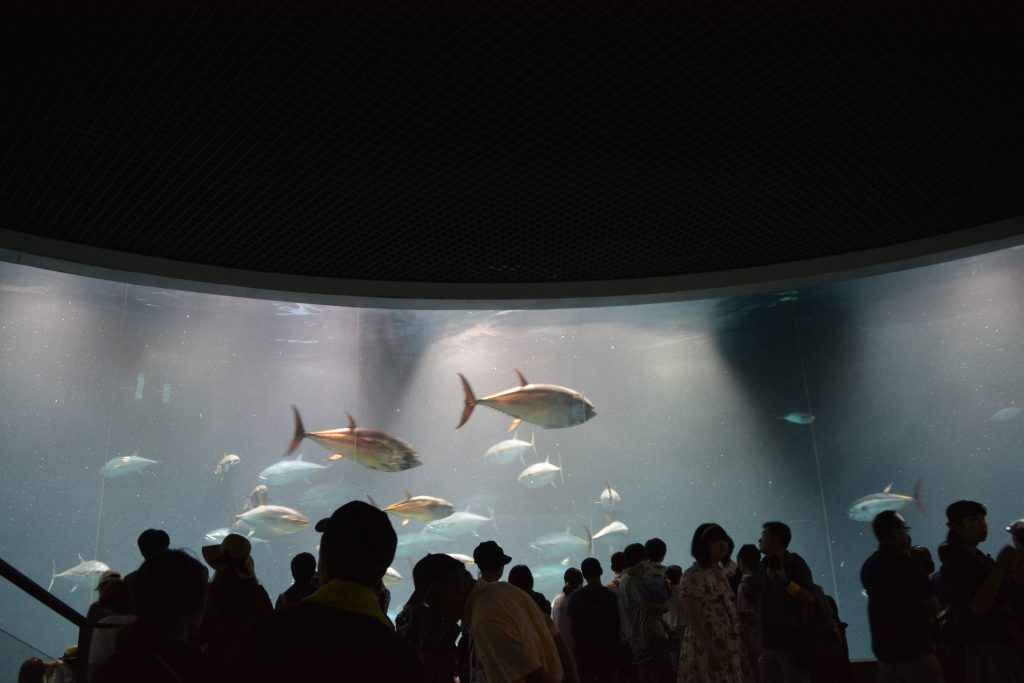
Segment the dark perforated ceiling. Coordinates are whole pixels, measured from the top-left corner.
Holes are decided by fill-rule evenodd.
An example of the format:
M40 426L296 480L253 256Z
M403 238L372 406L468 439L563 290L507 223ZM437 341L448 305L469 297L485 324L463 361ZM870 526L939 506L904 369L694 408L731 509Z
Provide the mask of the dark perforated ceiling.
M270 272L372 280L435 282L554 282L682 275L792 261L889 245L1024 215L1024 39L1020 3L947 3L837 2L449 3L376 0L364 3L246 1L220 4L146 3L39 5L0 22L2 66L0 228L94 246L203 264Z

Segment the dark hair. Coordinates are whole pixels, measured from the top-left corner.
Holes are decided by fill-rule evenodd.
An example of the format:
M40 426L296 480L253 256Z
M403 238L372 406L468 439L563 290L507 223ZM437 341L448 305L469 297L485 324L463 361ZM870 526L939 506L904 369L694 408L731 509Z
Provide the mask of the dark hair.
M639 543L634 543L627 546L623 551L624 557L625 568L629 568L634 566L646 559L646 551L643 545Z
M728 539L728 535L722 527L715 523L703 523L695 530L691 544L691 554L701 567L706 567L710 566L711 562L709 547L712 542Z
M165 531L157 529L146 529L137 537L137 544L140 552L144 559L148 559L156 553L164 551L168 549L170 545L170 540L168 535Z
M532 591L534 584L534 578L531 571L527 565L515 565L509 570L508 577L508 583L512 585L516 586L525 591Z
M887 510L876 515L872 522L872 527L874 534L879 542L885 542L889 540L893 529L897 529L902 528L904 522L895 511Z
M666 568L665 575L671 585L678 585L681 581L683 573L682 568L677 565L671 565Z
M745 565L751 570L755 570L762 556L756 545L750 544L744 544L739 550L737 554L737 561Z
M100 592L98 601L101 607L120 616L133 613L133 603L131 590L126 581L118 579L108 582Z
M574 567L570 567L565 571L563 576L564 584L562 591L566 595L570 594L584 583L584 578L581 570Z
M773 537L777 539L784 549L788 547L792 539L792 533L788 525L777 521L771 521L763 524L763 530Z
M649 559L658 562L663 560L667 552L667 547L664 541L659 538L650 538L644 545L645 550Z
M978 515L987 515L987 508L982 504L974 501L964 500L960 500L949 505L946 509L947 525L953 525L961 522L968 517Z
M728 546L727 554L726 558L731 558L735 550L735 542L732 537L726 534L726 539Z
M940 565L944 565L948 558L949 557L950 549L948 542L944 541L938 545L937 550L937 554L939 559Z
M625 561L625 554L621 551L617 551L611 555L610 562L610 566L613 572L618 573L622 572L626 568Z
M935 572L936 567L932 556L930 550L926 547L919 545L915 545L910 550L912 558L919 563L924 570L926 574L930 575Z
M316 558L310 553L306 552L302 552L293 557L290 565L293 578L296 582L303 581L307 581L312 578L316 571Z
M45 665L43 661L36 656L22 663L19 670L18 683L42 683L45 675Z

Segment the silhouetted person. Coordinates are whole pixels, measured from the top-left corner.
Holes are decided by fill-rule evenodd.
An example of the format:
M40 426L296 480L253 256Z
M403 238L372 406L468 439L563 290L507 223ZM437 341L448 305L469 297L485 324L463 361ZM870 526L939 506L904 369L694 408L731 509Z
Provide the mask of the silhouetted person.
M238 534L228 534L219 545L206 546L202 548L203 557L215 572L209 587L206 612L197 637L203 651L229 666L235 661L242 642L256 623L274 609L266 590L257 580L251 555L251 544L246 538Z
M668 612L667 604L657 604L651 600L644 583L646 570L646 550L642 544L634 543L624 549L626 568L622 575L617 596L623 633L629 642L633 663L640 681L660 682L670 676L671 668L668 646L668 634L660 617Z
M987 539L986 507L974 501L957 501L947 508L949 556L942 568L942 582L947 585L953 618L958 622L967 644L965 662L966 680L972 683L989 682L1012 683L1024 681L1024 662L1019 651L1011 643L1004 603L999 599L1005 577L1017 567L1017 550L1010 546L1003 547L996 561L978 549L978 545Z
M534 578L531 571L527 565L515 565L510 569L508 577L508 583L519 588L527 593L533 600L543 614L546 615L551 615L551 603L540 593L534 590Z
M154 553L137 571L133 595L137 621L122 628L117 642L115 654L99 668L96 679L98 683L184 683L222 683L230 679L227 670L188 642L194 635L203 617L207 589L208 571L199 561L179 549Z
M550 617L541 613L528 594L509 583L474 580L461 562L443 554L430 554L420 560L414 569L414 576L417 580L416 590L422 594L427 603L437 608L450 620L461 619L469 625L478 657L490 681L513 681L526 680L544 683L579 682L572 656Z
M79 650L77 657L86 659L88 674L86 678L90 681L95 680L95 671L114 654L116 641L120 633L121 628L113 628L114 625L122 627L135 621L136 617L132 614L133 606L131 593L127 583L119 579L106 582L100 592L99 602L106 615L97 622L102 625L110 625L110 627L99 627L95 629L90 650L85 655Z
M146 529L137 537L137 545L144 561L152 557L157 553L168 550L170 543L169 535L164 531L159 529ZM136 574L138 570L126 574L123 577L134 594Z
M911 539L904 518L894 511L884 511L873 518L872 527L880 548L866 560L861 570L861 581L868 595L868 612L873 651L879 663L881 683L898 683L902 681L937 683L942 681L941 667L934 651L931 628L933 615L938 612L938 601L933 592L925 568L910 555Z
M480 578L489 581L500 581L504 571L504 567L509 564L512 560L495 541L486 541L481 543L474 549L473 558L480 572Z
M512 560L494 540L482 542L474 549L473 556L479 570L479 578L483 580L493 582L501 579L505 567ZM482 665L477 657L470 629L467 624L463 623L461 636L459 640L457 650L458 674L460 679L473 683L486 680Z
M452 683L456 672L456 640L460 633L458 621L450 620L436 608L426 604L421 593L415 590L395 620L399 636L415 650L425 671L425 680L429 683ZM414 584L423 585L424 580L422 576L417 580L418 572L414 566L413 575Z
M919 565L929 578L936 570L935 563L930 550L926 547L921 545L913 545L909 551L910 555Z
M617 594L622 574L625 569L625 554L621 551L617 551L610 556L610 568L613 573L613 577L605 586Z
M758 612L758 607L760 600L760 588L754 580L754 575L761 561L761 553L754 544L744 544L737 553L738 572L741 576L737 589L736 601L742 624L743 639L756 681L760 679L759 662L761 653L760 622Z
M610 683L617 680L617 672L620 661L620 624L616 594L601 583L602 567L596 558L586 558L581 565L581 571L586 584L569 597L567 610L574 643L574 654L580 679L584 683Z
M275 604L275 609L281 609L289 605L297 603L312 593L316 587L313 582L316 569L316 558L310 553L304 552L296 555L291 561L291 572L293 579L293 584L279 595Z
M765 556L755 574L755 581L761 589L759 608L762 652L759 664L761 681L768 683L783 681L787 683L808 683L810 674L809 667L799 658L797 650L803 646L799 639L801 626L810 622L815 600L811 570L801 556L787 551L792 538L790 527L780 522L767 522L763 526L758 548Z
M552 602L551 616L557 628L562 635L571 651L574 651L574 643L572 638L571 619L567 613L569 597L577 590L583 586L584 578L580 570L574 567L570 567L564 572L563 577L564 584L561 592L556 596Z
M73 673L78 680L83 681L87 679L91 645L95 629L89 626L84 626L79 629L76 665ZM98 599L89 605L86 618L90 623L95 623L107 616L107 612ZM120 573L113 570L107 570L100 575L95 589L98 595L109 582L122 580Z
M337 680L341 681L422 682L424 674L415 652L398 636L380 607L373 589L381 580L394 558L397 538L387 514L367 503L352 501L337 509L330 517L319 521L314 529L321 534L319 566L320 586L305 600L273 613L256 625L245 642L236 667L238 679L247 683Z
M43 683L46 672L46 667L43 661L38 658L34 657L23 662L19 670L18 683Z

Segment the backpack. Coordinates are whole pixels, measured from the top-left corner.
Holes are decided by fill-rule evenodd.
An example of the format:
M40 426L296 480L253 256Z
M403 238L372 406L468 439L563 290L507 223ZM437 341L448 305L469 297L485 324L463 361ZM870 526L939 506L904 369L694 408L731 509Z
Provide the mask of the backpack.
M814 672L834 673L848 670L850 665L847 646L843 626L835 616L821 587L814 585L809 588L813 592L815 600L803 624L798 628L796 646L794 653L798 661L812 672L812 680L815 680ZM831 678L817 678L817 680L834 680Z

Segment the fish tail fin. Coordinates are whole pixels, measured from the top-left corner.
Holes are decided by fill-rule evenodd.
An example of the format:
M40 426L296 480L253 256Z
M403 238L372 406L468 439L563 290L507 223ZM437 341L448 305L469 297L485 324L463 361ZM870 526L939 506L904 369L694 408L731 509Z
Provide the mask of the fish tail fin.
M296 406L291 405L294 415L295 429L293 438L286 452L286 456L294 452L305 437L306 432L299 412Z
M489 522L495 532L499 531L498 527L495 521L494 509L492 506L489 510L490 517Z
M561 482L564 486L564 471L562 467L562 461L560 453L560 449L557 452L559 472Z
M594 557L593 548L593 536L590 528L585 525L582 525L587 535L588 549L588 557Z
M535 445L535 430L531 430L531 440L530 444L531 448L534 452L535 458L539 458ZM520 457L522 461L522 456L520 456ZM525 466L525 461L523 461L523 462Z
M470 417L476 404L476 400L473 391L466 378L460 372L458 375L461 382L464 394L464 407L460 421L456 428L457 429L464 425Z
M55 559L52 560L52 565L51 580L46 591L51 592L55 581L56 574L56 570Z
M915 484L913 495L913 499L916 506L922 514L927 517L927 513L922 496L922 480L918 479Z

